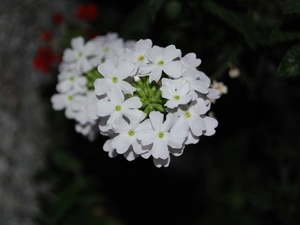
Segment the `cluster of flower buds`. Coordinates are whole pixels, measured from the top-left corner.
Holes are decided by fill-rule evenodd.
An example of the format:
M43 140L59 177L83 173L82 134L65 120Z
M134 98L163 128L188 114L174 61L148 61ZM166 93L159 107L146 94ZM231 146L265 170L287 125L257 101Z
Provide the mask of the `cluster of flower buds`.
M51 99L54 109L58 110L65 109L66 118L77 120L76 131L93 138L97 132L108 137L102 149L111 157L122 154L129 162L140 156L145 159L152 158L156 167L167 167L170 162L170 155L178 156L182 154L186 145L197 143L202 135L209 136L213 135L218 124L216 119L207 115L210 109L212 100L218 99L221 95L218 89L212 88L210 78L197 68L202 63L195 53L189 53L183 56L181 50L172 45L165 47L154 45L150 39L144 39L126 42L115 33L110 33L104 36L98 36L84 43L84 39L80 37L74 38L71 43L72 47L64 51L57 87L58 93L53 95Z

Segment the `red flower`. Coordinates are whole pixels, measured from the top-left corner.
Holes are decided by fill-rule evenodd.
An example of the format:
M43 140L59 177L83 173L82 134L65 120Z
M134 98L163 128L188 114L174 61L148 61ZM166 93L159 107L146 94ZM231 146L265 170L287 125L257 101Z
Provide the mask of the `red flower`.
M52 21L53 23L58 25L63 23L64 22L64 18L62 14L60 13L56 13L52 15Z
M42 35L43 40L46 41L50 41L52 38L52 34L48 31L44 31Z
M34 66L37 70L41 70L44 74L48 74L51 72L51 68L59 59L59 57L54 54L52 47L40 47L33 61Z
M76 16L78 19L91 21L95 20L98 16L98 6L95 4L94 4L90 3L92 4L87 4L79 6L76 13Z

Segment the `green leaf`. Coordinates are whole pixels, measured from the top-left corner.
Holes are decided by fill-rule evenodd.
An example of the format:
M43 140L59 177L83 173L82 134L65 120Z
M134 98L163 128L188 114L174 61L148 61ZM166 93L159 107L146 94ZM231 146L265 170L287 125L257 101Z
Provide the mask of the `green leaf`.
M164 2L164 0L149 0L148 3L148 11L150 12L151 20L154 23L156 19L156 16L160 9L161 9Z
M230 27L237 31L238 33L242 34L246 42L251 48L255 48L258 43L267 44L268 42L268 38L266 38L266 31L270 24L262 22L264 20L256 20L247 15L243 13L236 12L232 10L226 8L211 0L205 0L202 5L208 12L214 15L226 23Z
M278 75L280 76L284 76L291 77L298 76L300 73L300 45L297 45L292 47L287 51L278 67L277 72Z
M170 20L172 20L176 18L180 15L182 8L182 6L180 2L178 1L170 1L172 2L168 2L165 8L165 12L167 16Z
M300 1L298 0L287 0L286 2L286 6L283 12L285 14L293 14L300 15Z
M140 37L147 36L150 29L150 24L151 24L150 20L150 16L148 12L148 4L147 4L143 2L128 16L126 20L122 22L122 24L120 32L120 36L121 36L126 40L128 39L132 39L138 36Z
M273 29L271 36L271 41L280 41L278 42L290 41L300 39L300 32L283 31L278 27L277 27Z

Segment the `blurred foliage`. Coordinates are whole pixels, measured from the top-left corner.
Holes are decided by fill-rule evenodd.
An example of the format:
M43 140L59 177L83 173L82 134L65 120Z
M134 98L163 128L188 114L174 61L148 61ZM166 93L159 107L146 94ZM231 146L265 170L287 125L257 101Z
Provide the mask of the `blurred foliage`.
M114 31L126 40L151 38L155 45L165 46L173 44L184 53L195 52L202 62L199 68L213 80L223 81L228 87L229 92L216 101L211 108L219 122L216 134L211 137L203 137L198 144L187 148L186 152L178 158L173 158L169 168L156 169L150 160L137 159L131 163L120 157L111 160L102 149L104 138L92 144L74 132L74 124L65 120L64 115L49 108L51 122L56 142L48 149L49 161L49 168L40 175L39 179L50 181L53 186L53 196L46 196L43 201L45 216L39 220L43 225L104 224L171 224L208 225L231 224L241 225L266 224L276 224L297 225L300 220L300 172L299 110L297 106L300 99L299 73L300 57L300 5L298 0L277 1L265 0L232 0L228 1L216 0L152 0L116 2L118 1L95 1L99 5L101 17L99 21L92 26L99 34ZM228 74L232 67L238 68L240 72L239 77L232 79ZM54 83L45 94L45 101L49 100L54 91Z

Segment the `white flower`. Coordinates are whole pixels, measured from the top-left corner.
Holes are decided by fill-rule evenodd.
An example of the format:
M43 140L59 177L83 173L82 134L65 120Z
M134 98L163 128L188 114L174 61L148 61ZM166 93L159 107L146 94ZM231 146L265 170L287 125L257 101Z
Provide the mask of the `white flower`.
M125 94L129 94L128 93L132 95L133 93L136 89L132 85L125 81L123 80L128 77L133 75L132 73L134 69L135 68L133 64L125 61L120 61L118 65L116 67L113 61L109 59L106 60L106 61L98 66L98 70L100 74L102 74L104 78L100 78L96 79L94 83L95 91L96 95L102 95L108 93L119 92L117 93L122 94L122 90Z
M207 94L209 90L208 89L210 84L210 80L206 80L206 75L200 71L189 68L190 69L186 69L182 75L182 78L188 82L189 84L190 90L193 95L193 100L197 98L198 96L196 92Z
M134 63L137 67L145 65L149 62L146 56L145 55L146 51L152 47L152 42L150 39L146 39L144 40L142 39L138 41L135 44L133 49L125 49L125 51L123 55L122 54L121 59L127 60L129 62Z
M215 79L211 85L211 88L219 90L221 93L222 94L227 94L228 92L228 87L222 82L217 82Z
M75 118L76 120L77 121L82 125L89 123L91 124L95 124L96 121L95 120L93 116L92 116L96 111L94 108L92 112L91 110L91 106L94 105L96 105L96 103L98 100L94 93L94 91L89 91L83 96L84 100L82 105L80 105L80 108L79 108Z
M67 48L63 53L63 61L67 63L71 63L75 64L76 69L77 69L83 72L83 73L87 72L93 68L88 58L95 55L95 51L94 46L92 43L87 43L85 46L83 37L76 37L71 40L71 47L73 48Z
M219 98L223 94L227 94L228 90L228 87L222 82L218 82L214 80L212 84L211 83L211 88L209 88L209 94L208 92L207 96L212 103L215 103L215 100Z
M239 77L240 73L240 72L239 68L236 67L231 65L228 73L229 77L234 79L235 78Z
M201 59L197 58L196 59L196 54L194 53L189 53L185 55L186 56L180 58L180 60L183 66L184 71L185 70L189 68L197 69L195 68L198 67L201 63Z
M107 121L107 126L111 126L116 119L121 117L124 116L134 123L141 121L142 120L140 119L145 117L145 113L142 111L138 110L142 105L142 103L138 97L132 97L124 101L124 95L119 95L119 93L115 92L109 92L108 95L110 101L103 99L99 100L97 103L97 115L101 117L104 117L109 116L109 119Z
M113 148L115 148L118 154L123 154L129 150L133 150L134 152L135 153L139 155L150 149L143 149L141 144L138 142L137 138L137 134L141 131L149 129L151 129L151 124L147 120L142 123L131 123L133 122L128 123L125 119L121 118L116 120L116 121L113 125L114 132L118 134L115 138L114 137L111 144Z
M90 41L93 44L94 48L97 53L96 57L92 58L91 62L95 67L106 60L106 59L110 59L117 63L119 56L123 53L124 49L124 40L121 38L119 38L117 33L110 32L105 35L97 36Z
M172 79L163 78L162 81L162 85L161 89L162 93L162 97L168 99L168 100L165 104L166 107L173 108L177 107L180 105L186 104L191 101L191 100L193 96L192 94L189 94L190 88L189 89L190 84L183 79L171 80Z
M165 48L164 48L157 46L153 46L152 48L148 49L146 53L145 54L147 58L150 62L148 65L141 67L139 71L140 75L142 75L150 73L149 77L150 75L149 81L152 82L153 80L157 82L161 78L162 72L163 71L164 72L169 76L173 78L178 78L181 76L182 72L181 73L182 66L181 62L179 60L175 61L174 60L179 57L180 57L181 53L180 49L176 49L174 45L170 45Z
M186 138L187 137L189 132L190 132L195 136L201 136L206 129L206 125L205 120L200 116L205 114L208 110L205 104L203 99L199 98L194 101L190 103L187 107L179 108L177 112L178 119L175 123L171 130L172 134Z
M216 133L215 129L218 125L218 121L215 118L207 116L204 116L203 119L205 121L206 125L206 131L204 133L205 136L211 136Z
M108 152L109 157L112 158L117 156L118 154L115 148L112 147L112 143L113 139L112 137L111 139L109 139L105 142L103 146L103 150L106 152ZM129 150L127 151L122 155L129 161L132 161L133 160L139 156L141 155L137 154L132 150Z
M59 72L58 77L58 81L61 81L69 78L71 73L74 76L79 76L83 73L80 70L76 69L76 68L75 64L70 64L62 62L62 63L59 64L59 69L58 67Z
M161 113L156 111L152 111L149 115L149 119L152 127L152 129L141 131L138 133L137 137L141 142L143 146L146 146L152 144L151 152L154 159L158 160L160 162L155 164L156 166L160 167L161 165L168 166L170 161L169 148L173 148L178 149L182 148L183 144L184 138L179 137L175 137L170 131L171 128L174 124L177 118L175 115L168 114L164 123L163 121L165 116ZM163 160L163 163L160 161Z
M87 78L77 73L73 73L71 72L69 73L65 73L64 75L64 79L61 79L61 80L56 86L57 91L63 93L67 92L72 91L75 93L85 93L87 90Z
M69 92L70 93L66 93L58 94L58 93L53 95L50 100L52 104L52 106L54 110L60 110L65 109L65 114L68 119L74 119L76 116L76 114L81 107L85 100L84 96L76 94L71 93Z
M109 157L112 158L116 157L118 154L115 149L111 146L112 139L108 139L104 144L103 146L103 150L106 152L108 152Z

